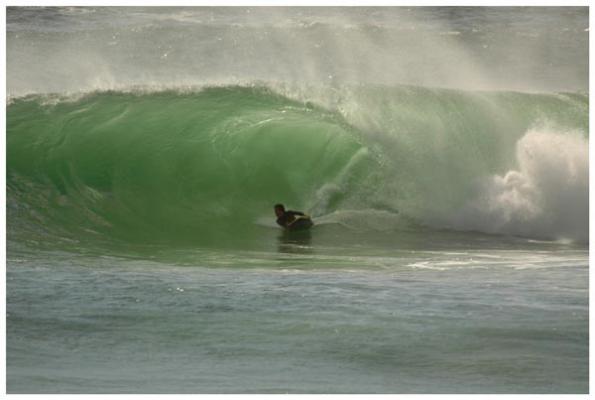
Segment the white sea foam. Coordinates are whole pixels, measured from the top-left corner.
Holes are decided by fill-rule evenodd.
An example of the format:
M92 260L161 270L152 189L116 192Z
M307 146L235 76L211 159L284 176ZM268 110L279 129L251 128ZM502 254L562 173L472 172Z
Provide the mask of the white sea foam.
M530 129L517 143L516 150L517 168L491 176L479 186L478 194L455 215L451 223L458 228L480 230L485 232L506 233L553 239L569 239L583 242L588 240L588 186L589 182L588 141L580 131L562 132L547 127Z

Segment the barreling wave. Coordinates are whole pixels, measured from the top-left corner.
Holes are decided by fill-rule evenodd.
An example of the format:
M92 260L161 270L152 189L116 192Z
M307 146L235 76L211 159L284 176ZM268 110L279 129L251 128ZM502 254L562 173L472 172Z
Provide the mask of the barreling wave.
M218 238L254 234L254 227L265 217L272 219L271 206L278 202L307 210L327 223L340 222L344 215L363 217L368 223L343 225L385 230L399 229L401 218L430 227L480 231L552 239L588 240L588 97L581 94L527 94L508 92L472 92L404 86L391 87L373 86L343 88L331 91L276 89L264 86L224 86L185 91L114 91L89 93L74 99L39 95L11 99L7 113L7 206L9 239L35 232L42 235L115 237L130 240L172 240Z

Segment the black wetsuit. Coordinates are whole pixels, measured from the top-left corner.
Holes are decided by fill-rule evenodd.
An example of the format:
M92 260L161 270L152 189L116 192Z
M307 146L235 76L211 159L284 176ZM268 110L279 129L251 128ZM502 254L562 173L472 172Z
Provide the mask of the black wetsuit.
M297 211L286 210L282 216L278 217L276 221L279 225L283 227L287 227L288 225L289 224L295 220L295 216L302 216L305 214L304 213Z

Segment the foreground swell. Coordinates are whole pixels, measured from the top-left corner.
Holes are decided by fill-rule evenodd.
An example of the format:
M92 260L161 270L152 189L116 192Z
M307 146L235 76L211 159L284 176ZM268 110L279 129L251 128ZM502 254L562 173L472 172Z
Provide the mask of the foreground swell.
M588 265L585 253L510 251L451 255L419 251L406 254L391 252L392 257L334 256L335 268L330 268L326 257L268 253L254 260L254 255L219 251L190 256L185 264L103 256L74 256L70 253L41 252L38 259L11 257L8 273L7 358L7 390L11 393L469 393L588 393Z

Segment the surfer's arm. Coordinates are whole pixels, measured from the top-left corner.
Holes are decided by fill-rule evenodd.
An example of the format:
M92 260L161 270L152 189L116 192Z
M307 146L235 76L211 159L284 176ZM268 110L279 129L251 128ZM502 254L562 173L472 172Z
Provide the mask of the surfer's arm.
M291 221L288 221L287 226L286 224L287 228L300 219L300 217L304 217L309 219L310 217L302 212L298 211L287 211L287 214L289 214L291 218Z
M293 212L297 215L307 217L305 218L310 218L310 215L304 213L299 211L297 211Z

